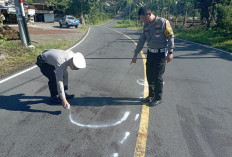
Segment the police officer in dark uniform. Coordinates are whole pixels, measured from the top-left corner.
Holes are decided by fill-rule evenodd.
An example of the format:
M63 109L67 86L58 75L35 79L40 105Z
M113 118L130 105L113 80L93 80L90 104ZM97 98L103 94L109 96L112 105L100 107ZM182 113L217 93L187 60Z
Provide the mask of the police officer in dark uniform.
M170 62L173 58L174 40L174 36L173 31L170 25L169 21L161 17L155 16L151 11L151 10L146 7L141 7L138 12L140 19L144 22L143 31L140 37L132 59L131 63L136 63L138 53L141 51L146 40L148 46L147 53L146 71L147 79L149 86L149 93L148 97L144 98L142 102L148 103L148 106L154 106L160 104L162 99L163 87L163 80L162 76L165 70L166 62Z

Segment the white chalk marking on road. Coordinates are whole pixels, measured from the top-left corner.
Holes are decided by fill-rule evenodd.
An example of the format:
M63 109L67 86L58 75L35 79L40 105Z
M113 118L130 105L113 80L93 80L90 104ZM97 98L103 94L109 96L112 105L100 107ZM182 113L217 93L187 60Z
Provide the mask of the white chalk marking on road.
M123 144L124 142L130 134L130 132L126 132L124 137L122 141L119 143Z
M142 80L144 79L140 79L136 81L138 84L143 86L148 83L147 82L147 81Z
M37 67L38 66L34 66L32 67L27 69L15 74L16 75L13 75L2 80L0 80L0 84L5 82L13 78L18 76L31 70ZM88 30L88 31L85 36L82 40L72 47L67 50L69 50L82 43L88 35L90 30L90 26Z
M114 123L110 124L97 124L99 125L95 124L84 124L77 122L72 119L71 110L70 108L69 112L70 110L69 118L71 122L72 123L76 125L81 127L96 128L103 128L108 127L115 126L120 124L127 119L130 113L129 111L125 112L123 117L118 121Z
M140 114L136 114L134 121L136 121L138 119L139 115Z
M114 153L113 156L114 157L118 157L118 153Z

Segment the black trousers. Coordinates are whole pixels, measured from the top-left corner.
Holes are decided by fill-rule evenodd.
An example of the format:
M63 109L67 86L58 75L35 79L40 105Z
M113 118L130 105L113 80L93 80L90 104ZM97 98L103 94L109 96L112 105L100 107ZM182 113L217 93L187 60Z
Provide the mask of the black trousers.
M158 100L162 99L163 89L163 77L162 77L165 71L166 61L165 53L152 53L148 51L147 54L146 71L147 79L149 86L149 97L153 97L157 100Z
M46 63L43 63L40 67L39 65L40 71L41 71L43 75L47 77L49 81L48 80L48 85L51 97L56 96L58 95L57 86L55 71L55 67ZM68 86L64 85L64 90L68 90Z

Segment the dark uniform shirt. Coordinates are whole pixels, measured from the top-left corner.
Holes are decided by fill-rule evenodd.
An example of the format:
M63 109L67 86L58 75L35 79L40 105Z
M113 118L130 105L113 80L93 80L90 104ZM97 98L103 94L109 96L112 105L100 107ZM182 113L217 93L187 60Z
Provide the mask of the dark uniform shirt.
M169 52L173 52L174 46L174 36L173 31L170 25L169 21L161 17L156 16L155 20L151 23L148 24L144 24L143 31L139 39L139 41L136 48L134 52L134 56L137 56L138 54L142 49L145 42L146 40L148 48L157 49L167 48L168 53Z

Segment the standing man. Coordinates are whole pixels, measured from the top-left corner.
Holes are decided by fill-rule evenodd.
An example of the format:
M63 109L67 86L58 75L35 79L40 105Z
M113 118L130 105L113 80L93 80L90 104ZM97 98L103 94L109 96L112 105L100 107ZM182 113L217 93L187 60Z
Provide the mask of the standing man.
M131 63L136 63L138 53L141 51L146 40L148 46L147 53L146 71L147 79L149 86L149 93L148 97L143 99L143 102L148 103L148 106L154 106L160 104L162 99L163 87L163 80L162 75L164 74L166 62L170 62L173 58L174 40L174 36L173 31L170 25L169 21L161 17L155 16L151 11L151 10L146 7L141 7L138 12L139 17L144 23L143 31L140 37L132 59Z
M70 106L69 101L68 103L67 99L70 99L74 97L74 95L69 95L64 91L69 89L68 88L68 73L67 68L69 65L72 70L77 70L81 68L85 68L86 67L86 63L84 57L81 53L77 52L78 53L74 53L70 50L66 51L57 49L47 49L49 50L45 50L37 57L37 61L36 63L40 69L40 70L44 76L46 76L49 80L48 84L51 97L49 102L56 103L60 103L60 99L62 103L64 108L69 108ZM56 96L58 95L59 97Z

